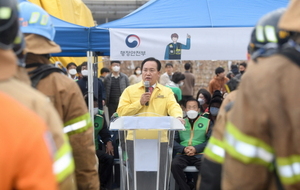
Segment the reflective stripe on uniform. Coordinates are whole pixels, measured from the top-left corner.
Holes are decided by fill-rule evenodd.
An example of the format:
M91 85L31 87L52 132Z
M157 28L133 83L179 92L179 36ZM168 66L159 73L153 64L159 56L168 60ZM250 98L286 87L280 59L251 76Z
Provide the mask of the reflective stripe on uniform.
M224 146L222 141L219 140L212 136L213 137L210 137L208 144L204 151L204 154L208 156L210 158L216 162L220 163L221 165L224 161L225 151L223 147Z
M267 167L272 167L272 163L274 159L274 150L267 144L261 140L251 136L245 134L238 130L232 123L228 122L226 126L225 139L225 148L228 153L229 154L236 159L246 164L253 163L263 165Z
M293 155L289 157L284 157L276 158L276 159L278 174L282 183L292 185L290 184L299 183L300 181L300 155Z
M86 131L92 125L90 115L91 114L87 113L81 116L71 120L65 123L64 126L65 126L63 130L65 131L63 132L68 134L68 135L72 134L79 133Z
M64 143L56 153L55 156L55 161L53 165L53 170L55 175L58 182L61 182L71 174L74 172L75 164L74 166L74 161L72 156L72 152L70 144L69 144L67 140L66 143Z

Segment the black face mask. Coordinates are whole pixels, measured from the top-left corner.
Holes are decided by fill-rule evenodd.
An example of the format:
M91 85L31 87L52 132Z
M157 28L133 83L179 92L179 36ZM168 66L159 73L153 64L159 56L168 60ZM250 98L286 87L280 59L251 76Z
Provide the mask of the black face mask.
M239 72L243 75L245 71L241 71Z

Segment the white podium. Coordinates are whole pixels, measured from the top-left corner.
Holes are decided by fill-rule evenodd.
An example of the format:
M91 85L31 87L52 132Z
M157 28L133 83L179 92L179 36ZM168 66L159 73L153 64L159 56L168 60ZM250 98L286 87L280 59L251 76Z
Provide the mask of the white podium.
M181 122L177 119L169 116L159 117L147 117L123 116L110 123L110 130L118 130L119 136L119 150L121 173L121 190L167 190L169 185L170 173L170 168L172 159L173 145L175 130L183 130L185 129Z

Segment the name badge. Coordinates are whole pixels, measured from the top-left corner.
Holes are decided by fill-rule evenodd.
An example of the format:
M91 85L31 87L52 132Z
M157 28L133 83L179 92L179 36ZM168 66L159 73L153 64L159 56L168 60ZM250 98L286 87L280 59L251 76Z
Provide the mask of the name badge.
M164 98L164 95L159 94L157 97L158 98Z

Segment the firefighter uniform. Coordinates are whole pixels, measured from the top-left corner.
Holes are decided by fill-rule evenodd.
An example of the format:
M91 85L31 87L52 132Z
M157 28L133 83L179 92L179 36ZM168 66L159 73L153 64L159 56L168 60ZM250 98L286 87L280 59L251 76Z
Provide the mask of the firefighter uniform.
M93 131L91 119L79 88L77 84L73 80L62 74L58 68L51 67L49 59L49 54L53 53L57 53L61 51L60 47L53 41L55 36L55 29L47 12L37 5L25 1L19 3L21 30L25 35L26 47L24 51L26 54L26 59L25 61L27 70L31 79L32 83L36 88L50 99L64 124L63 130L69 137L75 163L75 169L77 188L80 190L99 190L99 183L97 169L97 163L93 138ZM40 76L33 79L33 76Z
M11 70L15 72L9 77L11 78L6 77L7 78L2 77L0 80L0 90L6 93L27 107L35 112L41 117L43 118L47 125L49 130L52 134L56 146L55 155L55 161L54 166L56 173L58 182L60 183L60 189L70 190L72 189L76 189L76 185L74 182L74 163L71 148L69 143L66 137L61 129L63 125L58 115L53 106L47 98L42 94L31 87L16 79L11 77L17 73L15 73L17 68L15 56L12 52L7 52L6 55L1 55L0 66L0 75L5 77L4 72L7 70ZM22 126L20 126L20 130L22 130ZM63 166L62 168L61 163Z
M204 190L219 190L221 186L221 177L222 165L224 160L225 150L224 152L223 137L227 119L230 113L230 110L233 105L234 101L236 97L237 90L234 90L225 97L219 111L216 122L214 126L212 134L204 151L204 156L200 172L201 180L197 180L202 182L200 184L200 189L197 183L197 189Z
M77 84L73 80L62 74L55 72L38 82L37 89L48 97L49 97L54 106L58 112L64 124L64 132L69 135L70 142L73 149L73 154L75 161L75 170L78 189L86 190L87 189L98 189L99 181L98 183L97 163L94 143L93 138L93 130L90 116L82 96L82 94ZM41 56L31 54L28 55L26 64L30 66L30 60L34 60L35 62L47 64L49 60ZM29 68L29 72L35 68Z
M7 190L17 189L28 190L57 190L57 184L53 172L51 155L50 151L51 147L51 135L47 134L45 122L35 113L1 91L0 94L0 102L1 106L0 115L0 172L0 190Z
M300 81L300 53L297 44L299 47L299 37L287 45L276 55L262 60L258 60L258 64L247 71L239 87L239 91L231 115L227 124L224 138L226 151L223 170L223 178L222 185L223 189L228 189L232 190L239 189L256 189L254 190L276 189L276 185L282 185L285 190L300 189L300 181L299 174L300 168L299 164L300 152L298 140L300 135L299 102L299 89L297 81ZM300 1L291 1L290 6L282 17L279 26L289 31L300 32ZM279 180L274 178L278 174Z

